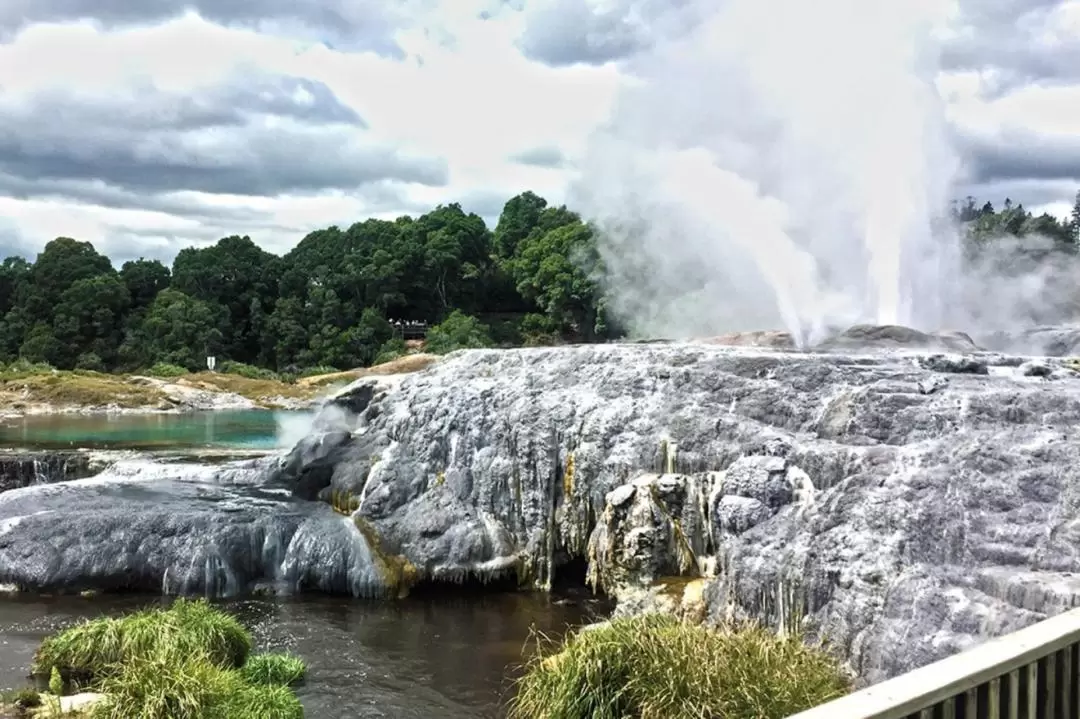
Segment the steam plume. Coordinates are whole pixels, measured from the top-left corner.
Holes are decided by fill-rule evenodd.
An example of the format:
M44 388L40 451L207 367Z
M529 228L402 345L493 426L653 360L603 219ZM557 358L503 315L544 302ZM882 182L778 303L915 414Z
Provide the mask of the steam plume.
M669 22L670 27L694 27L659 39L652 48L630 61L631 82L623 89L609 123L591 139L571 201L602 229L601 249L610 304L631 331L656 336L688 336L782 325L805 342L833 327L863 321L935 328L946 320L945 279L958 270L960 255L954 232L935 236L934 221L946 212L957 162L946 135L942 104L934 86L937 64L934 31L949 19L954 5L948 0L699 0L677 11L697 15L692 23Z

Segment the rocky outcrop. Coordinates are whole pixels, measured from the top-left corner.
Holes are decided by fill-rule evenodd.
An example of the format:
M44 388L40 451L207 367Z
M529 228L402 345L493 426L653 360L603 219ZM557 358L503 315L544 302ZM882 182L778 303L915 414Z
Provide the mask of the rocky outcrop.
M588 559L593 580L632 608L648 601L637 588L685 589L695 575L706 582L693 585L712 619L745 614L789 626L797 624L842 648L865 681L879 680L954 652L984 638L1015 629L1080 602L1080 556L1073 536L1080 521L1077 423L1080 419L1080 383L1068 362L1043 358L1037 371L1022 358L979 352L964 354L906 348L893 331L857 331L876 338L874 348L805 352L667 343L461 353L372 397L342 430L351 438L337 446L333 470L321 473L322 491L358 497L358 511L392 552L402 554L428 577L489 577L509 572L544 587L574 558ZM970 340L956 334L951 340L966 348Z
M313 432L288 457L192 477L167 468L0 494L0 580L26 587L139 584L174 591L233 592L263 586L375 595L390 593L417 579L450 582L511 578L545 588L583 562L594 585L616 595L624 612L662 605L702 619L751 616L827 638L844 652L865 682L891 676L1080 603L1080 429L1080 381L1071 361L949 349L974 347L963 335L927 337L899 328L857 328L821 351L674 342L459 352L413 375L360 379L327 405Z
M305 590L373 597L384 595L409 580L407 563L378 553L377 544L357 528L362 524L335 512L325 504L294 499L264 489L262 479L276 458L239 461L220 467L195 464L169 464L143 460L119 461L95 478L12 490L0 495L0 583L24 590L71 591L94 589L230 596L251 592L291 593Z

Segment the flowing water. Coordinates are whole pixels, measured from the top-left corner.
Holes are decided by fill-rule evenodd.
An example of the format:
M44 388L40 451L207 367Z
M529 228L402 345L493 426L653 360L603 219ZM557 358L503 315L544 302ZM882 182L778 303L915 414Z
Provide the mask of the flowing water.
M309 676L297 690L310 719L378 718L395 719L473 719L502 717L510 683L528 645L532 628L557 637L568 627L600 618L603 605L587 595L559 598L530 594L479 594L385 602L310 595L293 599L251 599L219 601L220 605L236 614L251 628L258 649L285 650L299 654L308 662ZM0 687L24 686L34 650L45 636L82 618L117 613L163 601L156 597L103 595L95 597L21 597L0 600Z
M211 448L270 450L292 446L310 423L311 412L302 411L237 410L176 413L130 414L64 414L27 416L0 420L0 447L27 449L71 449L76 448L157 450Z

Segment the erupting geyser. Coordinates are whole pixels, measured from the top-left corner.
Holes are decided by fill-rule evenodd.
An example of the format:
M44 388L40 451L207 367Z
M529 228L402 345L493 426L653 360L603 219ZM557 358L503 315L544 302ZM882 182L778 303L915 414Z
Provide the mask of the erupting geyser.
M635 333L691 336L782 325L803 343L819 338L829 328L863 322L934 329L945 323L943 288L958 265L956 233L937 220L946 214L956 162L946 137L941 101L934 86L937 69L934 31L949 19L953 3L943 0L898 3L887 0L726 0L720 4L699 0L669 11L695 17L695 22L657 23L657 27L679 27L678 32L657 31L652 47L627 62L628 82L619 96L609 122L590 140L571 201L603 230L600 247L611 308Z

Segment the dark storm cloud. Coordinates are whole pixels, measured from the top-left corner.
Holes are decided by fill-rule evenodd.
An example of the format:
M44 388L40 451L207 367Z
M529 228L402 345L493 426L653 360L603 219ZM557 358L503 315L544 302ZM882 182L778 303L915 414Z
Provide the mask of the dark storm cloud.
M1043 36L1054 11L1065 4L1066 0L961 0L958 26L962 31L943 46L941 62L943 69L951 71L989 71L993 73L988 90L990 96L1000 95L1032 82L1049 82L1070 81L1080 77L1080 43L1070 42L1048 44Z
M1071 136L1040 134L1024 130L997 133L993 137L977 136L958 137L958 145L968 161L969 178L972 183L981 184L1023 179L1047 181L1065 180L1080 182L1080 138Z
M199 221L214 222L250 222L262 218L265 214L254 209L232 206L215 206L180 196L140 194L105 184L98 180L42 179L32 180L0 173L0 195L22 200L61 200L113 209L132 209L176 215Z
M546 168L560 168L566 166L566 159L559 148L551 146L542 146L523 151L511 157L511 161L524 165Z
M256 75L248 85L235 78L218 87L182 96L153 89L93 98L80 93L51 92L22 99L0 96L0 174L22 181L24 195L34 195L27 183L99 183L130 193L147 195L181 191L268 196L355 188L385 179L440 187L448 181L448 167L443 159L403 155L392 148L365 144L362 118L339 102L327 86L306 80Z
M277 29L330 42L337 47L369 50L391 56L401 56L402 52L394 39L394 32L408 23L406 9L419 3L386 2L382 0L4 0L0 5L0 38L9 37L33 23L84 20L93 20L108 28L152 24L174 18L194 9L205 19L224 25L246 27L272 31Z
M958 188L956 195L958 202L969 196L973 197L980 206L989 200L996 208L1001 208L1005 199L1011 199L1014 204L1021 204L1030 209L1060 202L1071 202L1080 185L1069 180L1049 180L1018 179L966 185Z
M599 64L629 57L651 46L660 37L671 37L694 27L698 16L716 6L703 0L621 0L601 6L588 0L529 0L525 3L526 27L519 41L523 52L532 59L556 66L580 63ZM1049 13L1067 0L961 0L958 25L963 31L943 48L942 65L947 70L971 70L994 69L1000 73L1001 92L1033 78L1080 77L1080 45L1048 48L1040 44L1038 34Z

